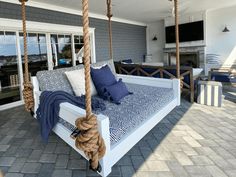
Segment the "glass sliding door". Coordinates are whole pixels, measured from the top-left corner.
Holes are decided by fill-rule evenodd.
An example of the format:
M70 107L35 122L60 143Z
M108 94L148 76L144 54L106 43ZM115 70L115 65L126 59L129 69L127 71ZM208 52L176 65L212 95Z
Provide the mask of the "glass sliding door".
M75 47L76 65L83 63L83 45L84 47L83 35L74 35L74 43Z
M27 34L28 50L29 69L29 71L31 76L35 76L37 72L43 70L47 70L48 66L47 53L47 49L46 36L45 34L35 33L29 33ZM22 57L22 64L24 64L24 58L23 56L24 52L23 33L20 33L20 45Z
M27 31L27 36L29 68L29 72L30 76L35 76L38 71L45 70L51 70L59 68L75 66L83 63L83 48L84 44L83 37L82 32L83 34L82 28L75 26L71 31L67 29L67 26L57 25L55 23L55 32L47 31L47 27L43 24L38 23L37 28L33 29L34 25L31 25L32 31ZM24 43L22 29L21 25L13 31L9 26L9 29L5 27L0 29L0 110L2 110L19 105L23 103L21 90L23 89L24 67ZM96 55L95 50L95 40L94 31L92 31L90 35L91 47L91 58L93 62L96 61L94 56ZM41 32L37 31L40 25L41 27L40 31ZM58 29L60 29L60 33L58 33ZM29 25L32 22L28 22Z
M16 33L14 32L8 32L0 31L0 106L6 104L21 100L20 91L20 84L18 68L18 63L16 39Z
M72 58L72 46L71 35L55 34L51 34L51 42L52 54L54 66L54 68L69 67L71 67L73 63Z

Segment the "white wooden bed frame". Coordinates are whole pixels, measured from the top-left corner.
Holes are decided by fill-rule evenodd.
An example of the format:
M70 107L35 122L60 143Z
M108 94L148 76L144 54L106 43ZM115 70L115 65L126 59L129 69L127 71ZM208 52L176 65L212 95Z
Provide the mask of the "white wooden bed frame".
M102 169L100 175L104 177L108 176L111 172L112 166L114 165L138 142L169 113L177 106L180 105L180 83L178 79L172 79L174 80L156 78L135 76L121 75L117 75L118 78L122 78L123 81L127 83L131 83L143 85L159 87L168 88L173 88L175 98L171 102L145 121L142 125L135 129L128 135L121 140L113 146L110 145L109 118L103 115L97 115L98 123L99 130L105 142L106 148L106 153L104 157L100 161ZM59 116L74 126L77 118L85 116L85 110L71 104L67 103L62 103L60 106ZM85 158L88 160L83 152L76 148L74 139L70 138L71 132L61 124L57 123L53 130L56 134ZM35 113L37 109L39 104L39 99L40 93L38 81L36 77L32 77L32 81L34 89Z

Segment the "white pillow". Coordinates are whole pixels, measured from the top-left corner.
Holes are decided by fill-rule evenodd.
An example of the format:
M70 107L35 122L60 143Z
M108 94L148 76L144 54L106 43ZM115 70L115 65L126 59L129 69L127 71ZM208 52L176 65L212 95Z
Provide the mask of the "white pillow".
M90 66L94 69L101 69L101 68L106 66L108 64L102 64L104 65L96 66ZM109 66L109 68L110 68L110 67Z
M71 85L76 96L80 96L85 95L85 81L84 68L82 68L82 69L70 71L65 72L66 75ZM91 78L91 84L90 82L91 90L91 94L92 96L97 95L97 92L93 82Z

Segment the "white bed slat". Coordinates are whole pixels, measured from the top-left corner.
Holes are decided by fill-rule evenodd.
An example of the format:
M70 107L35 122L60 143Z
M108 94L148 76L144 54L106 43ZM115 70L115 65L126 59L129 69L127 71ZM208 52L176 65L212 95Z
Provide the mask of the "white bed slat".
M173 86L173 80L168 79L164 79L148 77L137 76L123 75L117 74L118 78L121 78L124 82L129 83L141 85L145 85L150 86L166 88L172 88Z
M77 118L82 117L84 117L86 113L84 109L80 108L69 103L62 103L60 104L60 108L59 117L60 117L65 120L72 125L76 126L75 125L75 122Z

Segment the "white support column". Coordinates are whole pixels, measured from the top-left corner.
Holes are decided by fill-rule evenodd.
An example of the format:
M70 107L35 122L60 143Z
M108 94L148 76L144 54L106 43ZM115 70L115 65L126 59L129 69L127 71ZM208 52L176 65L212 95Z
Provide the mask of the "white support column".
M180 79L173 79L173 86L174 94L177 99L177 105L178 107L181 103L181 94L180 83Z
M54 65L52 57L52 53L51 42L51 37L50 33L46 33L46 38L47 52L47 58L48 66L48 70L53 70Z
M149 54L150 54L150 25L147 25L146 30L146 53Z
M72 34L71 37L71 45L72 59L72 65L75 66L76 66L76 58L75 47L74 38L74 34Z
M23 69L22 64L23 64L22 60L21 51L20 44L20 40L19 31L16 31L16 48L17 56L18 72L18 76L20 87L20 97L22 101L23 97L22 93L23 89L23 84L24 80L23 73Z
M110 128L109 130L110 125L109 118L103 115L98 115L97 118L98 122L98 126L99 132L103 139L106 147L106 151L105 155L100 161L101 167L102 165L102 170L100 174L104 177L108 176L111 172L112 168L111 159L109 159L113 157L111 157L110 136Z
M91 50L90 48L91 52L91 63L96 63L96 51L95 36L95 29L90 29L90 42Z

